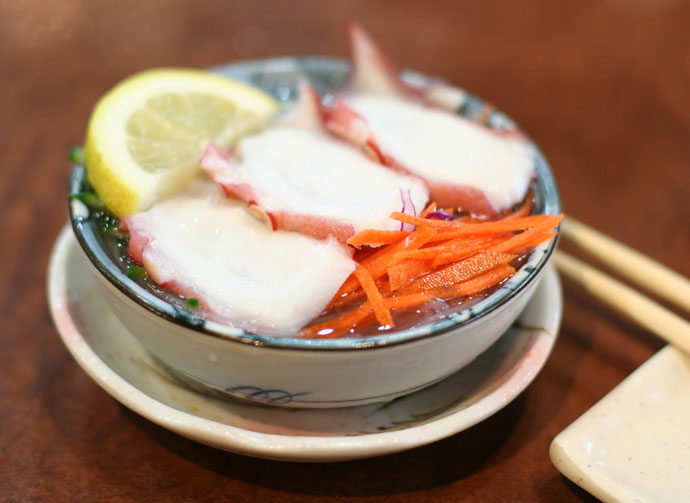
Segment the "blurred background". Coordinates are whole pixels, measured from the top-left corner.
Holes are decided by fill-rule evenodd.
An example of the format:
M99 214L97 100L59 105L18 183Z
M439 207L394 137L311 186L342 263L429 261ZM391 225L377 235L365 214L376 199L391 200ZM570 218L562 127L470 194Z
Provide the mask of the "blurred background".
M561 478L546 456L550 440L659 348L662 344L566 285L565 315L558 345L545 370L520 400L473 430L419 450L378 460L318 467L257 461L198 446L137 417L111 399L78 368L59 340L45 305L45 275L51 247L65 220L70 147L81 143L89 114L97 99L118 81L141 69L164 66L208 67L236 60L286 55L347 56L346 23L359 20L400 65L442 78L490 101L516 121L538 143L556 174L566 212L690 277L690 0L487 0L334 0L0 0L0 246L0 313L3 349L0 353L0 501L171 501L184 494L192 501L223 501L231 494L268 501L320 501L345 495L351 501L380 501L393 494L395 501L455 501L478 493L486 501L591 501Z
M681 141L690 122L688 91L690 87L690 1L676 0L523 1L419 1L409 0L295 1L79 0L0 0L0 58L1 142L16 141L6 165L27 167L49 151L55 169L50 173L62 187L69 171L62 154L81 141L86 121L97 98L119 80L141 69L158 66L206 67L240 59L296 54L347 55L345 25L358 19L401 66L441 77L487 99L516 120L540 145L558 176L566 211L613 234L629 237L629 244L654 252L648 239L635 241L635 219L618 217L641 211L653 213L659 226L654 236L661 242L666 212L675 204L687 202L690 158L687 141ZM579 197L582 183L588 185L588 198ZM672 232L664 241L689 238ZM63 217L55 215L52 228L56 230ZM6 188L7 168L0 175ZM624 127L626 136L614 134ZM18 125L28 129L13 132Z

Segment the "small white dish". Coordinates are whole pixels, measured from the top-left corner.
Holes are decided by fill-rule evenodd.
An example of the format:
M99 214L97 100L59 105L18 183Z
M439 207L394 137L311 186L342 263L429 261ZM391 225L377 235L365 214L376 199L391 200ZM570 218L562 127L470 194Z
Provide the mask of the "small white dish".
M48 274L48 297L53 318L64 343L80 365L96 382L121 403L155 423L196 441L225 450L263 458L302 461L333 461L363 458L396 452L427 444L465 430L503 408L526 388L544 365L555 342L562 313L562 295L559 280L553 268L548 268L534 296L516 324L489 349L468 366L436 385L387 403L337 409L284 409L218 398L186 388L169 376L124 327L106 304L69 228L64 228L55 245Z
M552 463L569 479L604 502L665 503L690 501L690 358L671 346L667 346L646 362L554 439L550 449Z

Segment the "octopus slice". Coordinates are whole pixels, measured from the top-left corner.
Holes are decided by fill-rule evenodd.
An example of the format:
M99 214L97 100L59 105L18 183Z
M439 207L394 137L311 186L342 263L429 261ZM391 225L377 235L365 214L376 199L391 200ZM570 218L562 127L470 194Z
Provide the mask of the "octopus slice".
M124 218L123 222L130 235L128 252L135 261L144 266L152 280L162 287L173 292L198 299L205 317L245 329L273 335L294 335L323 310L343 282L354 270L355 265L351 257L351 250L334 239L318 240L293 232L272 231L248 213L244 206L228 200L211 181L199 182L185 193L158 204L146 211Z
M518 134L502 134L449 112L454 106L447 86L432 83L419 87L409 85L401 80L395 66L359 26L354 26L350 32L353 61L353 72L346 94L326 114L327 127L334 133L363 148L378 162L395 170L421 177L429 189L431 199L443 207L459 207L472 213L492 215L511 207L524 199L534 170L533 153L526 141Z
M247 202L254 213L266 219L273 229L294 230L321 240L331 236L343 242L363 229L399 229L400 223L389 219L390 212L402 210L412 214L422 209L428 200L428 192L423 182L416 177L391 171L365 155L359 149L329 133L324 126L320 102L315 93L308 88L302 88L299 101L292 110L271 127L259 133L242 138L231 152L224 152L213 145L208 146L200 163L207 174L219 184L228 195Z

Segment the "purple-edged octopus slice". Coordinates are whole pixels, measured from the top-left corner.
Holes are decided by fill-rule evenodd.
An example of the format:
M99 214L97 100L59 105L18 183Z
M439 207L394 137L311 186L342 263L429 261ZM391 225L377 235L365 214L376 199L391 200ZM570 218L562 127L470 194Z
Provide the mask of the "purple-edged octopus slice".
M200 309L207 318L241 328L273 335L293 335L324 309L335 293L355 267L349 248L334 239L318 240L293 232L273 231L247 212L246 208L225 198L213 183L200 181L185 193L158 204L147 211L123 218L123 222L130 234L128 253L137 262L144 266L152 280L165 289L200 301Z
M511 207L524 199L534 170L533 151L519 134L501 134L448 111L454 106L445 106L454 101L447 86L432 84L419 88L410 86L401 80L395 66L359 26L354 26L350 32L353 61L353 71L347 93L327 114L327 126L333 132L364 148L381 163L398 171L415 175L423 179L429 188L430 198L442 207L458 207L474 213L492 215Z
M320 102L314 91L303 87L297 105L274 125L256 134L241 138L231 153L224 152L210 144L201 161L202 168L231 196L246 201L255 214L267 218L273 229L294 230L319 239L331 236L343 242L363 229L397 229L401 224L388 218L391 212L401 210L405 205L405 211L412 214L422 210L428 199L428 191L421 179L389 170L365 155L350 143L331 135L324 127Z

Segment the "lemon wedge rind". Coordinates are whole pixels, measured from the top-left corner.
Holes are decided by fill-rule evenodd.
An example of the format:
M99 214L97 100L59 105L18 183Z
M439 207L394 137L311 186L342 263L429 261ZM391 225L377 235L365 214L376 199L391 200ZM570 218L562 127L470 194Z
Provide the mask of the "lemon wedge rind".
M128 215L144 209L184 188L200 171L199 160L206 145L212 141L223 147L229 147L241 136L259 128L278 111L278 103L267 94L249 85L202 70L168 68L148 70L134 75L122 81L99 100L91 116L85 142L85 161L88 179L109 210L118 216Z

